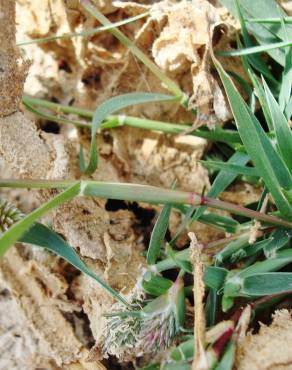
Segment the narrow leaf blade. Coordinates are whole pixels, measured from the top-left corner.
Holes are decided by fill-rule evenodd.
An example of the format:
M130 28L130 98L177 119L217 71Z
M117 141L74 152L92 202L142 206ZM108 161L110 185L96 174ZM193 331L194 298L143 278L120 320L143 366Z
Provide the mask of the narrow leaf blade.
M165 205L164 205L158 217L152 232L151 235L149 246L147 253L147 256L146 260L148 265L150 265L155 264L161 250L162 244L166 234L169 222L169 219L171 211L171 205L167 204Z
M217 53L218 55L223 56L242 56L255 54L269 51L274 49L290 47L292 45L292 41L281 41L281 42L251 47L241 49L237 50L223 51Z
M279 12L285 17L287 16L284 11L280 8L275 0L240 0L239 4L241 12L244 18L245 19L262 18L279 17ZM248 30L257 40L261 44L265 44L277 42L279 39L283 39L284 35L283 31L280 25L270 24L249 23L247 26ZM269 55L280 64L284 67L285 59L285 54L283 49L274 49L269 51ZM235 0L219 0L236 18L238 16ZM292 29L291 25L287 25L287 30L289 39L292 40Z
M90 157L88 165L86 167L84 160L84 156L81 148L80 163L80 167L83 172L88 175L93 173L97 169L98 159L97 144L96 137L97 131L101 126L102 122L110 115L115 112L133 105L158 102L173 101L177 100L174 96L164 95L165 94L146 93L137 93L130 93L117 96L107 100L99 106L97 108L94 113L92 121L91 130L91 136Z
M288 168L292 171L292 133L288 121L283 113L281 109L270 90L267 84L263 78L263 82L267 101L270 113L273 123L279 149L280 152Z
M77 183L72 186L47 202L34 211L27 215L15 224L4 233L0 237L0 256L4 254L7 250L10 247L33 225L36 220L45 214L50 210L71 199L78 195L80 190L80 185L81 184Z
M243 295L252 297L253 296L257 296L274 295L284 293L290 293L292 290L292 273L281 273L279 272L275 273L263 273L255 275L248 277L244 280L243 286L240 292Z
M211 197L216 197L223 191L236 179L237 175L233 173L221 170L215 179L207 195ZM175 235L170 243L173 244L183 230L187 227L190 222L194 222L200 218L207 208L206 206L202 206L198 207L198 208L194 206L189 208L189 209L178 228ZM240 152L235 152L229 159L227 162L229 164L241 165L245 165L249 161L249 157L246 153Z
M79 257L75 251L68 243L52 230L44 225L39 223L35 223L32 227L21 236L19 240L20 242L29 244L44 248L63 258L73 266L83 273L92 278L102 287L107 291L115 298L127 306L128 304L119 294L97 275L91 270L88 267Z
M244 145L258 172L264 180L275 201L281 213L287 217L292 218L292 208L280 188L292 189L292 178L290 173L282 159L275 150L260 124L236 89L231 79L224 70L218 61L213 55L213 60L224 86L236 123L240 135Z
M233 173L237 175L255 176L259 176L257 171L255 168L244 166L236 165L220 161L214 161L210 160L206 161L200 160L201 163L207 167L212 168L218 170L224 170L225 172L229 172Z

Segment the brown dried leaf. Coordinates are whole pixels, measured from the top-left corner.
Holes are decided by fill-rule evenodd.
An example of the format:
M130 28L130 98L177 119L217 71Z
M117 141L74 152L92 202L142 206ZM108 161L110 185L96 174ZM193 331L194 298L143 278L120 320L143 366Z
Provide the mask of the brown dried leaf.
M218 120L225 121L231 117L224 96L217 82L211 74L209 65L210 57L208 52L209 46L209 34L211 29L220 19L220 12L206 0L193 0L191 1L182 1L168 8L169 3L165 2L165 12L167 15L167 23L158 37L153 44L152 52L155 62L164 70L177 77L183 74L191 74L193 86L190 99L189 108L194 108L198 111L195 123L195 127L205 124L212 128Z
M165 6L165 12L167 15L167 23L160 35L153 44L152 53L156 63L164 70L169 72L180 73L188 71L191 65L194 67L200 67L202 60L200 53L200 48L208 43L210 25L219 20L216 10L211 4L204 0L194 0L192 1L183 1L172 5L168 2L164 2Z
M289 16L292 16L292 1L290 0L278 0L278 1L280 4L282 6Z

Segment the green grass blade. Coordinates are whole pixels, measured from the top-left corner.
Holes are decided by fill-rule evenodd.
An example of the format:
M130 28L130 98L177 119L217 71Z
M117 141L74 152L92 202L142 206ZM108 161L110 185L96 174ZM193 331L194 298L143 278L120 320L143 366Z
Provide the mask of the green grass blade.
M243 249L245 254L244 258L250 257L255 255L264 250L266 246L267 246L271 243L275 244L275 240L271 237L266 239L253 243L255 244L247 245L247 247Z
M259 55L252 54L247 57L247 58L250 64L259 72L275 84L277 84L277 82L271 73L269 69ZM236 3L237 15L240 22L242 35L243 35L244 42L246 47L253 47L254 45L253 41L251 39L247 29L246 23L242 15L241 9L239 4L239 0L236 0L235 3ZM237 41L237 42L240 47L243 47L239 44L241 44L239 37L238 36Z
M281 24L282 20L285 22L283 23L292 24L292 17L284 17L280 18L278 17L274 17L272 18L249 18L245 20L246 22L253 23L271 24Z
M172 280L163 277L159 275L157 275L149 271L148 271L144 274L142 282L142 287L146 293L151 295L155 297L162 295L172 286L173 282ZM192 287L191 285L184 288L185 295L193 295Z
M240 5L240 9L244 19L279 17L279 12L285 17L288 15L281 9L279 9L278 3L274 0L241 0L239 4ZM270 24L248 23L247 26L248 30L257 40L259 44L267 44L276 42L284 37L283 29L280 25ZM268 50L269 55L283 67L285 63L285 52L281 49ZM238 15L235 0L219 0L236 18ZM292 29L291 25L287 25L287 30L289 39L292 40Z
M271 272L272 273L263 273L251 276L244 279L242 288L240 289L239 294L245 296L252 297L256 297L270 295L274 295L284 293L290 293L292 290L292 273L279 272L275 273Z
M131 201L138 201L154 204L200 204L201 198L200 196L194 193L169 189L161 188L153 186L127 183L106 182L92 181L83 181L83 195L108 199L113 199Z
M288 41L283 41L270 44L251 47L245 48L239 50L221 51L216 53L217 55L222 56L242 56L255 54L269 51L270 50L289 47L292 46L292 41L290 40Z
M182 251L173 253L172 258L168 258L161 261L156 264L155 268L157 272L161 272L169 270L175 268L183 266L187 273L192 274L192 267L190 261L190 252L189 248ZM227 275L227 270L223 268L214 266L205 266L204 273L204 281L207 286L215 290L219 290L222 286L224 282Z
M166 364L161 368L159 369L163 370L191 370L191 365L190 365L187 363L182 362L177 364L173 363Z
M202 214L198 220L202 223L206 224L225 231L225 232L232 233L236 233L240 228L240 223L235 220L235 219L210 212L206 212L205 214Z
M220 172L216 177L212 184L211 188L207 194L210 197L217 197L223 191L235 180L237 176L233 173L229 173L226 171L220 171ZM229 164L239 166L244 166L250 159L248 155L246 153L237 151L233 154L225 164ZM205 207L200 207L203 208Z
M221 192L222 192L236 179L237 175L233 173L221 170L218 174L213 182L211 187L207 195L214 198L218 197ZM246 153L237 151L233 154L226 163L231 164L242 166L246 164L250 159ZM201 205L196 211L192 220L193 221L197 220L203 213L207 207Z
M28 104L31 106L35 106L45 108L53 111L57 113L64 112L62 113L67 113L77 115L81 117L92 119L94 112L94 111L74 106L61 104L60 103L56 103L49 100L36 98L37 97L32 97L27 95L23 95L22 97L22 101L24 104Z
M62 189L77 185L80 187L78 195L96 197L106 199L113 199L129 201L139 201L154 204L180 204L199 205L203 204L216 209L222 209L236 214L245 216L249 218L260 220L273 225L277 225L288 228L292 228L292 223L275 216L269 215L213 198L207 197L203 197L196 193L166 189L153 186L127 183L109 182L104 182L91 180L78 182L74 180L38 180L22 179L18 180L12 179L0 179L0 187L30 188L41 189Z
M236 345L234 341L234 340L231 339L227 345L227 346L221 359L219 363L215 368L215 370L232 370L235 358L236 350Z
M257 97L260 103L264 116L270 132L274 132L274 126L272 118L270 112L264 88L262 86L258 80L252 69L248 67L247 70L256 92Z
M286 197L292 206L292 190L286 191L284 189L284 193Z
M52 230L40 223L36 223L20 237L19 242L25 243L33 245L44 248L63 258L64 259L80 271L88 276L92 278L103 288L116 299L128 307L129 305L126 300L122 297L112 288L104 281L92 271L88 267L79 257L75 251L68 243Z
M65 124L70 124L80 128L86 128L90 129L91 125L86 123L86 122L77 121L60 117L46 113L43 112L38 109L34 108L30 103L23 101L23 104L28 111L41 118L47 120L58 123Z
M253 90L249 83L242 77L238 74L232 71L229 71L228 69L227 73L235 80L236 80L244 92L247 96L249 101L251 101L252 100Z
M227 270L223 268L212 266L207 266L205 267L204 276L204 283L210 288L217 291L223 287L224 282L227 275Z
M286 163L287 167L292 171L292 134L291 129L287 120L280 107L271 92L269 88L264 79L263 78L263 83L270 114L272 118L274 129L276 135L278 147L283 159Z
M147 271L143 278L142 282L142 286L145 292L151 295L155 296L159 296L165 293L172 285L174 283L170 280L163 277Z
M57 36L53 36L42 38L33 39L28 41L23 41L17 42L16 46L20 47L33 44L38 44L50 42L58 40L66 39L76 37L85 37L95 35L95 34L100 32L109 30L128 24L145 17L150 14L148 13L150 12L144 12L146 13L139 14L135 16L113 23L109 25L103 26L88 30L80 32L70 33L62 35Z
M288 190L292 188L292 178L290 173L282 159L277 153L273 147L269 139L260 124L236 89L231 79L226 73L219 62L213 56L213 60L224 86L236 123L240 135L243 143L258 172L264 180L267 187L271 193L278 208L283 215L292 219L292 208L281 189L284 188Z
M192 274L193 270L192 267L192 263L191 265L190 260L182 259L184 258L179 258L179 255L173 250L169 244L166 244L166 253L168 257L173 263L173 264L178 267L183 271Z
M194 340L192 336L191 338L185 341L171 351L170 356L171 359L176 362L188 360L188 361L193 359L194 353Z
M224 289L224 294L222 302L222 307L224 311L228 310L233 304L233 297L258 295L259 296L269 294L278 294L276 289L274 292L268 293L264 290L264 286L273 286L274 283L271 281L269 285L269 280L272 280L277 276L281 276L281 272L273 273L273 272L278 270L292 262L292 250L290 249L277 252L275 258L258 262L252 265L247 268L236 273L234 271L230 272L225 281L223 289ZM245 289L246 282L252 282L254 292ZM259 276L266 276L263 280L263 286L258 279ZM257 284L253 283L257 280ZM256 289L258 293L254 293ZM265 278L267 282L264 282ZM278 293L282 293L279 290Z
M292 236L292 234L291 230L282 229L278 229L272 233L270 242L265 245L264 248L264 252L265 256L269 259L276 255L276 252L280 249L286 246L290 240Z
M229 243L219 252L214 256L215 262L217 264L221 264L235 253L242 249L243 247L248 245L249 235L245 235L241 237L238 237L238 239L234 240Z
M292 116L292 95L289 100L289 102L287 106L286 107L285 112L285 116L290 120Z
M261 261L259 261L248 267L240 271L237 275L237 276L241 278L245 278L252 275L260 273L270 272L279 270L285 266L292 262L292 249L286 249L281 251L274 253L273 258L268 259Z
M157 259L159 256L161 249L168 227L170 214L171 212L171 205L167 204L165 205L164 205L158 217L154 227L152 231L146 259L148 265L152 265L156 263Z
M161 368L159 364L150 364L152 365L148 365L140 369L141 370L161 370Z
M251 167L236 165L220 161L214 161L210 160L204 161L206 160L200 160L201 163L208 168L214 169L217 170L222 170L229 173L230 172L235 174L238 175L255 176L255 177L259 176L259 175L256 169Z
M290 48L285 50L285 63L283 72L282 77L282 81L279 96L279 104L282 111L285 112L285 110L291 96L292 82L292 48ZM286 24L283 17L281 19L281 25L285 36L283 40L288 41L289 39L288 32L286 26Z
M189 130L192 124L193 123L185 124L178 124L159 121L125 115L123 115L121 120L119 115L109 115L101 125L101 129L109 129L122 126L123 125L131 127L149 130L154 130L172 134L178 134ZM52 110L57 113L61 112L78 115L87 118L92 119L94 111L89 110L82 108L60 104L42 99L34 98L24 95L22 99L23 100L23 104L30 107L37 106ZM217 125L214 129L209 130L206 126L192 131L189 135L205 138L211 141L225 142L227 144L240 144L241 140L239 134L234 130L224 129ZM66 122L78 126L79 122L69 120ZM88 123L88 128L90 128L92 124ZM40 111L34 112L37 116ZM55 117L56 121L59 122L57 117ZM85 122L82 127L86 126Z
M209 327L214 326L217 320L218 309L219 307L221 297L219 295L218 291L215 289L210 288L206 301L205 308L206 323L207 327Z
M292 81L292 48L290 48L287 52L286 54L285 67L283 72L282 81L279 97L279 103L281 108L285 113L286 107L287 109L290 103L291 105L291 101ZM291 115L290 113L290 115L286 115L287 118L290 119Z
M220 172L216 177L207 195L211 197L216 197L223 191L235 180L237 176L236 174L224 171L220 171ZM199 219L207 208L208 207L202 206L198 208L194 207L190 207L187 213L183 219L177 230L175 235L170 243L172 245L176 240L183 230L187 227L190 222L194 222ZM231 164L240 165L245 165L249 161L249 157L247 154L240 152L235 152L230 158L227 163Z
M79 194L80 190L80 183L75 183L75 184L53 198L26 216L15 224L4 233L0 237L0 257L31 227L36 220L45 214L50 210L58 206L63 203L72 199Z
M234 241L230 243L221 251L215 255L215 259L217 263L221 263L227 259L228 259L232 262L238 261L240 259L249 257L259 253L263 251L267 259L272 259L277 257L277 251L282 248L286 246L290 239L292 234L291 230L285 229L278 229L273 232L269 238L258 241L250 245L248 242L250 235L243 236Z
M83 151L81 147L80 156L80 167L83 172L88 175L93 173L96 170L98 162L98 157L96 137L97 131L101 126L102 122L112 113L136 104L143 104L152 102L173 101L176 99L172 96L164 95L165 94L145 93L129 93L118 96L112 98L106 101L99 106L97 108L94 113L92 121L91 132L91 136L90 157L88 165L86 167L84 160Z
M234 233L239 232L239 231L241 227L240 223L234 219L230 217L224 216L221 215L213 212L206 212L199 217L198 220L200 223L205 224L217 229L222 230L229 233ZM189 212L192 207L190 207L183 205L176 205L175 208L179 210L183 215L188 215Z

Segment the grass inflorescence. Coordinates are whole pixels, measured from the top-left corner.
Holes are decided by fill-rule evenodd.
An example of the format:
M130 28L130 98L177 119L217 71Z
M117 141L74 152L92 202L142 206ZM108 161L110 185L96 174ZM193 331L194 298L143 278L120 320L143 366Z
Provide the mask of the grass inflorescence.
M177 251L177 240L192 223L199 221L225 232L227 237L202 245L202 260L204 264L203 283L206 288L204 306L207 325L206 343L201 343L200 354L209 369L232 369L238 337L243 327L248 327L252 308L271 301L276 297L287 297L292 292L291 249L292 225L292 141L291 125L292 99L291 19L271 0L266 10L265 0L253 2L224 0L220 1L240 20L241 28L237 38L239 49L230 51L211 52L212 61L225 90L234 119L232 128L223 128L218 125L212 130L201 128L189 132L190 124L177 124L118 114L120 110L141 103L169 102L186 107L188 98L178 85L167 76L127 37L116 27L126 23L112 24L97 10L90 0L81 0L81 5L104 26L91 32L107 29L168 88L170 95L150 93L131 93L111 98L99 106L93 111L59 104L23 95L23 104L29 111L42 118L91 130L91 143L88 163L86 165L81 149L80 166L85 175L90 175L98 168L98 152L96 135L100 130L126 126L172 134L184 133L205 138L223 148L216 159L206 157L202 162L211 172L213 180L207 195L136 184L99 182L88 179L67 181L35 179L20 180L10 179L0 180L0 187L20 188L59 189L60 193L37 209L25 216L5 200L0 202L0 254L4 254L15 242L19 241L44 247L64 258L81 271L94 279L118 301L106 320L101 346L104 353L115 355L123 359L166 351L161 363L153 361L144 369L178 369L190 370L193 359L198 355L194 351L194 333L186 318L185 303L197 304L191 300L193 285L188 285L193 271L190 248ZM88 196L160 204L161 209L152 232L146 256L146 270L141 274L139 283L143 298L138 302L128 301L88 268L66 241L44 225L36 223L38 219L52 209L78 196ZM252 207L243 207L217 199L221 193L238 179L262 187L262 196ZM219 55L227 57L236 56L241 58L248 82L226 71L218 59ZM166 239L171 214L174 210L181 213L182 220L171 241ZM233 77L249 95L247 103L234 84ZM226 211L225 216L214 213L213 208ZM85 36L90 33L79 33L70 36ZM53 41L50 37L35 42ZM276 76L274 70L281 71L281 76ZM242 301L246 309L241 311ZM223 315L229 321L222 321Z
M6 200L2 199L0 199L0 230L2 233L8 230L12 225L16 223L24 217L24 214L16 207L13 204Z

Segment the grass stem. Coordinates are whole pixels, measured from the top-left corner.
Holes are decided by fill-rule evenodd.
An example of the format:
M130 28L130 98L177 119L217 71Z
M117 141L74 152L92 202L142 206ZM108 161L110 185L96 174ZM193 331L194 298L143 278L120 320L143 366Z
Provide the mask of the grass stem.
M264 222L288 228L292 228L292 223L283 219L252 210L230 203L216 199L202 196L193 192L189 192L166 189L153 186L127 183L119 183L92 181L81 181L80 190L80 195L130 201L139 201L154 204L185 204L201 206L203 205L213 208L226 210L232 213L245 216L252 219L257 219ZM0 182L0 187L24 188L53 189L65 189L76 184L80 183L80 181L72 180L36 180L24 179L20 180L12 179L2 179Z
M275 220L275 219L280 220L277 217L259 212L240 206L227 202L212 198L205 197L204 200L204 205L208 205L207 206L212 208L225 210L239 215L243 215L252 219L256 219L265 222L275 224ZM292 223L282 220L285 223L281 223L282 226L292 227L287 225ZM280 225L281 224L277 223L276 224Z
M171 134L180 134L188 131L192 124L192 123L177 124L142 118L125 115L109 115L101 125L101 129L112 129L117 127L126 126ZM58 122L62 124L65 123L74 125L80 128L91 128L91 123L82 123L80 122L52 116L35 109L34 106L45 108L57 113L65 113L72 114L89 119L93 119L94 111L86 109L70 106L60 104L41 99L31 97L27 96L23 96L23 102L27 109L38 116ZM241 143L240 137L236 131L222 128L217 125L214 129L210 130L206 128L197 129L186 135L190 135L207 139L211 141L216 141L235 144Z
M46 43L62 39L66 39L76 37L86 37L95 35L97 33L104 31L110 30L111 28L118 27L122 26L140 19L145 17L150 14L148 13L150 12L144 12L146 13L139 14L133 17L121 20L121 21L105 26L98 27L80 32L76 32L55 36L51 36L43 38L38 38L26 41L21 41L16 44L17 46L22 47L28 45L35 44Z

